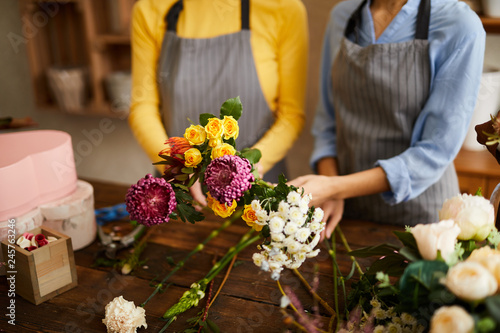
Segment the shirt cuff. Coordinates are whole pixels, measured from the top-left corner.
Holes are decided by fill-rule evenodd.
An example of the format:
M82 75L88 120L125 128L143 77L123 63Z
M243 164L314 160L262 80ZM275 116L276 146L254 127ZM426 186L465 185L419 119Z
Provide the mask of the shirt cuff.
M376 162L375 166L380 166L384 171L388 180L391 190L383 193L381 195L384 201L391 205L397 204L408 200L411 194L411 183L410 178L406 164L404 163L402 159L396 157L389 160L380 160Z

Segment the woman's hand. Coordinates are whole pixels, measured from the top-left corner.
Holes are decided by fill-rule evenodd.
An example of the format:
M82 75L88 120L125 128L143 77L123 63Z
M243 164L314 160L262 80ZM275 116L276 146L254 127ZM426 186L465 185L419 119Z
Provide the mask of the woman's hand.
M207 206L207 201L205 195L203 194L201 185L198 179L190 188L190 193L194 200L196 202L203 207ZM195 207L198 211L202 210L200 206L195 205Z
M322 232L320 240L321 242L325 237L329 239L331 236L334 230L340 221L342 217L344 208L344 199L334 199L324 202L320 207L324 212L324 220L326 223L326 229Z
M316 206L320 206L328 200L332 199L332 196L334 188L333 181L334 177L319 175L305 175L288 182L289 185L292 185L298 188L304 188L304 193L309 193L313 196L310 204Z

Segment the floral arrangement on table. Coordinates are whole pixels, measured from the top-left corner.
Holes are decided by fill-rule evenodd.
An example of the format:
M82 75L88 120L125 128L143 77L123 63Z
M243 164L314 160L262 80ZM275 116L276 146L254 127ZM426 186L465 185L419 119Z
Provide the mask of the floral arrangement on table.
M231 218L214 231L179 263L155 288L151 295L139 307L144 307L150 299L164 287L164 283L195 253L201 250L203 246L240 216L251 229L223 256L201 280L193 283L176 304L167 310L163 316L167 322L162 331L183 312L199 303L206 294L211 282L235 257L243 249L259 240L258 252L253 255L253 262L264 271L269 271L273 280L278 280L284 268L296 269L308 258L316 256L320 250L315 249L325 225L323 221L323 210L309 206L310 196L298 191L295 187L286 184L286 179L281 175L278 184L271 184L260 179L256 166L261 156L260 151L256 149L236 150L236 140L239 134L238 120L243 112L240 98L232 98L223 103L218 117L212 114L200 114L199 124L193 124L186 129L183 137L172 137L167 140L164 149L158 154L163 160L157 163L166 166L162 178L156 178L149 174L130 187L126 196L127 209L131 219L147 226L165 223L174 218L193 223L204 219L203 213L195 208L189 189L199 180L207 197L208 208L222 218ZM103 321L110 332L134 332L138 326L146 326L144 309L137 309L120 296L106 306L106 317Z
M480 195L461 194L449 199L444 203L439 213L440 222L407 227L405 232L394 232L403 245L383 244L351 251L350 254L356 257L379 257L360 277L359 281L353 284L346 301L346 321L339 328L339 332L420 332L429 331L433 333L498 332L500 328L500 250L496 249L500 241L500 235L495 227L494 209L492 204Z

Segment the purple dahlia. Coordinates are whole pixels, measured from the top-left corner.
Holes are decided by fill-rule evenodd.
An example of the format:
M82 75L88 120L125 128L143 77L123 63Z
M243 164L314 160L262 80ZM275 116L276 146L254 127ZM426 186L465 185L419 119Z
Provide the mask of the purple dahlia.
M162 178L154 178L151 174L147 174L144 178L140 179L137 184L131 186L126 195L126 205L131 219L147 226L164 223L169 221L169 216L174 210L177 204L172 186L167 181Z
M251 172L251 165L248 160L234 155L225 155L211 161L211 162L207 167L205 173L205 183L211 196L219 202L231 205L234 200L239 201L244 194L244 192L251 188L251 184L254 180L254 176Z

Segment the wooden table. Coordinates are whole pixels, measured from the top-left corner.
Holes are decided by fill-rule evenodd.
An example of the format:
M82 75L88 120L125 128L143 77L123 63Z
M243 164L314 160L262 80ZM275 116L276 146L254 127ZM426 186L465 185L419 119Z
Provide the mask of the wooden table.
M220 225L220 219L210 216L205 220L194 225L173 221L156 227L148 240L147 246L141 258L147 259L147 263L128 276L123 276L114 269L105 267L92 267L99 244L97 240L87 247L75 252L78 280L77 287L37 306L16 295L16 326L9 325L3 311L0 321L1 332L107 332L102 322L105 305L115 297L120 295L138 305L146 299L153 289L149 284L154 278L161 280L172 268L165 259L170 255L176 262L181 259L213 230ZM279 305L281 294L275 281L253 264L251 258L256 249L256 242L241 252L222 290L210 310L208 318L217 324L222 332L255 332L262 333L287 331ZM146 306L148 330L139 328L138 332L158 332L165 322L159 319L166 310L177 301L192 283L202 278L211 267L214 258L222 256L228 248L235 244L249 228L241 220L234 223L206 246L203 251L193 256L181 270L170 279L171 285L164 293L156 295ZM391 231L403 228L360 221L342 221L341 226L352 249L388 241L398 243ZM322 250L318 257L307 261L300 269L304 277L311 283L315 265L319 268L319 285L318 292L332 307L334 290L332 281L333 265L323 244ZM123 202L127 187L91 181L94 187L95 207L99 208ZM291 286L307 310L312 311L313 300L293 272L286 270L280 280L282 286ZM184 313L168 328L166 332L181 332L188 327L186 320L196 315L205 304L203 299L199 306ZM337 245L339 266L344 275L348 274L352 263L338 240ZM1 276L0 281L0 304L5 312L8 302L6 276ZM330 315L320 306L320 319L326 329ZM223 278L224 270L214 281L213 291L217 290Z

